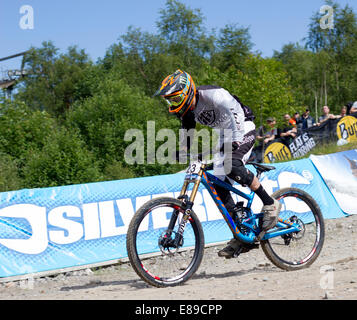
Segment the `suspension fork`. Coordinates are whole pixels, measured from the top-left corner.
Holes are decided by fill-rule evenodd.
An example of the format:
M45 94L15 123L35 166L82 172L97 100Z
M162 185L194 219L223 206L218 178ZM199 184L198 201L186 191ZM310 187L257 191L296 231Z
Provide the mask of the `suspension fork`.
M191 215L194 203L198 190L200 184L202 179L203 171L204 173L205 164L202 164L199 172L194 180L193 188L191 194L189 198L186 194L188 186L192 180L185 180L178 199L182 200L183 206L185 210L183 217L179 225L178 231L175 237L175 246L179 246L183 244L183 234L187 223ZM168 231L172 231L176 223L178 217L179 211L175 210L170 220L169 227Z

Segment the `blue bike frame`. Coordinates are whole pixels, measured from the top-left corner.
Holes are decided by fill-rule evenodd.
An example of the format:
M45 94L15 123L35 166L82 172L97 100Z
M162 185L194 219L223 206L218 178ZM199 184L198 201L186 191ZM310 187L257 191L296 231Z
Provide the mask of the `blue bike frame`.
M209 192L228 225L235 237L243 242L250 243L254 243L257 239L257 237L261 231L259 224L259 220L263 215L262 213L254 214L251 209L252 203L254 199L255 193L253 190L249 195L235 188L230 184L223 181L208 172L204 171L202 175L202 179L201 181ZM217 185L242 197L247 200L248 218L243 221L242 225L248 228L252 231L248 235L244 235L239 229L230 215L215 189L214 185ZM282 235L300 231L298 225L290 221L283 220L279 218L276 228L265 234L261 240L265 240Z

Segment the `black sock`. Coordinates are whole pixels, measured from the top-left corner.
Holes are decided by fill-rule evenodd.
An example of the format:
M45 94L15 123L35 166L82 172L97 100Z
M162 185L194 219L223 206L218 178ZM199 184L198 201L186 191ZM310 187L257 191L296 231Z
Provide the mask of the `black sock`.
M260 186L255 192L262 201L264 205L270 205L274 204L274 199L269 196L262 186L261 184Z

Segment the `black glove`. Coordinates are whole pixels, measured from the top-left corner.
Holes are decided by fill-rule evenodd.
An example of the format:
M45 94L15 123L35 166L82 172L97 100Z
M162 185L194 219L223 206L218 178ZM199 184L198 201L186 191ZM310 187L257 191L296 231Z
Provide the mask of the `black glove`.
M240 143L235 141L233 142L232 143L232 151L233 151L237 150L240 146Z

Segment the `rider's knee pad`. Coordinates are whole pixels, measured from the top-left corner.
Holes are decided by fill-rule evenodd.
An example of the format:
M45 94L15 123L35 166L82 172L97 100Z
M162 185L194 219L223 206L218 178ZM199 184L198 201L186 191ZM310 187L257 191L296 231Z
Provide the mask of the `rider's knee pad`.
M254 178L254 174L244 166L243 162L240 160L234 159L233 158L231 166L232 165L230 172L227 176L242 185L250 186L252 183Z

